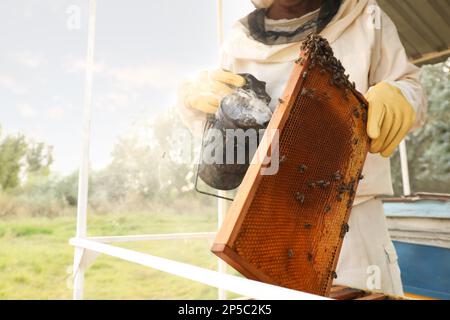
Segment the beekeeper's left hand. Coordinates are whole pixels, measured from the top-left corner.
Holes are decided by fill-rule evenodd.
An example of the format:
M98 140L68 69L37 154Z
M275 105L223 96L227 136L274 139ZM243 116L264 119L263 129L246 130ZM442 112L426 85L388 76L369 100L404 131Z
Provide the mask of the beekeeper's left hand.
M381 82L370 89L366 96L367 101L369 102L367 130L368 135L372 140L370 148L370 153L379 153L384 157L390 157L393 153L395 149L405 137L415 122L416 115L413 108L398 88L387 83Z

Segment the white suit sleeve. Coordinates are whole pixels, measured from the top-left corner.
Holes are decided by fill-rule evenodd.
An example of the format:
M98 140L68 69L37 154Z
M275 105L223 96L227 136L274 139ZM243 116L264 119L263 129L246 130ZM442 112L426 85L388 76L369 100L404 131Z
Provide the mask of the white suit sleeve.
M376 31L377 39L372 58L372 66L369 79L371 86L383 81L395 86L400 89L405 97L410 103L416 112L416 122L412 129L415 129L422 126L425 122L427 109L427 102L426 95L420 81L420 68L412 64L409 60L402 44L396 27L390 18L384 12L380 10L381 18L381 28Z

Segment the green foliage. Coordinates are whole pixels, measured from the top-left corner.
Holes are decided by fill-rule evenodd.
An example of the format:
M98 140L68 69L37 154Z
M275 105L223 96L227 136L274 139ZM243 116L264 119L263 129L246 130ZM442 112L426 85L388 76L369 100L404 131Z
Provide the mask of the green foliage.
M22 164L21 165L21 161L25 155L27 150L27 145L25 141L25 137L22 135L15 136L8 136L3 139L0 143L0 187L4 190L13 188L19 185L20 180L19 176Z
M9 135L0 140L0 185L1 189L6 190L15 188L19 186L22 180L33 175L43 175L47 176L50 172L50 166L53 161L52 152L52 148L44 143L40 142L28 142L24 135L19 134L17 135Z
M214 198L197 195L193 189L196 168L191 158L193 151L189 142L190 133L172 109L160 114L152 121L143 121L135 125L129 132L118 139L112 150L110 164L101 170L91 171L89 185L89 200L90 212L103 213L136 210L152 210L156 208L171 207L181 211L188 210L186 203L198 204L205 207L213 207L215 203ZM8 193L0 193L0 216L44 216L51 217L74 213L77 203L78 181L78 170L66 176L60 176L50 173L50 166L53 160L51 148L43 143L27 143L21 136L22 146L21 153L10 163L15 163L20 171L27 173L22 183L8 184ZM179 152L187 147L186 155ZM199 142L193 142L192 146L198 146ZM12 175L18 178L17 172Z
M153 121L137 123L127 134L119 138L112 151L112 161L105 169L91 174L90 201L91 206L97 211L112 212L124 207L138 209L153 208L157 204L173 205L174 200L182 198L189 202L196 194L193 190L193 183L195 168L191 155L193 151L189 142L190 134L173 110L158 115ZM214 199L202 196L196 199L206 205L212 204ZM187 144L189 148L185 148Z
M12 228L12 233L17 237L29 236L39 234L52 234L53 232L52 228L40 226L34 226L22 225L20 226L16 226Z
M65 203L72 207L76 206L77 202L78 175L78 171L75 171L70 174L61 178L54 180L58 180L55 183L55 189L56 197Z
M27 169L29 173L34 173L34 174L38 173L44 175L48 175L50 172L50 167L53 161L52 151L53 147L49 146L42 142L37 142L35 143L30 143L26 155Z
M422 68L421 80L427 92L428 98L428 107L427 120L426 124L411 135L407 142L409 165L412 188L414 192L433 192L450 193L450 71L450 59L447 62L434 65L427 65ZM401 195L401 184L399 158L398 154L392 159L395 192Z

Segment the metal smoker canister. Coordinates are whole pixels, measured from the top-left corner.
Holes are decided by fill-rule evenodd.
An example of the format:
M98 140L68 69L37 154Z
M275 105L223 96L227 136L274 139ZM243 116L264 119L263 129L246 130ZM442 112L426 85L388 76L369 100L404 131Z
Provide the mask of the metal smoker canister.
M249 74L241 74L246 80L246 85L241 88L236 88L234 92L222 99L220 106L216 114L208 117L203 134L202 149L200 162L198 170L198 175L208 186L221 190L232 190L236 188L241 184L255 151L254 143L258 144L263 132L271 118L272 112L269 107L271 99L265 90L266 83L258 80L253 76ZM247 137L255 137L256 132L256 141L251 142L247 139L227 139L227 134L233 133L237 129L243 130ZM223 149L222 156L214 157L209 154L205 155L205 150L219 150ZM232 151L229 149L234 149L234 158L232 163L227 162L227 152ZM237 160L240 152L245 152L245 162ZM215 159L220 158L222 161L205 160L208 155ZM246 130L252 130L251 134Z

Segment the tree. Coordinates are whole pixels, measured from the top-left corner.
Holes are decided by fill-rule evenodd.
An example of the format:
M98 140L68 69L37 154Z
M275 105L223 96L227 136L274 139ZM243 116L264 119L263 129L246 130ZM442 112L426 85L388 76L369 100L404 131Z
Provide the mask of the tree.
M55 188L56 190L55 192L58 198L60 199L70 206L77 206L78 182L78 169L70 174L63 177L57 180Z
M447 62L434 65L427 65L422 68L421 80L423 85L427 92L428 98L428 107L427 122L423 127L412 134L407 141L409 165L412 187L413 191L450 193L450 58ZM392 161L395 184L394 185L397 193L401 193L400 188L401 185L399 160L397 154Z
M112 161L106 168L92 174L92 202L99 203L103 202L116 203L138 201L145 203L161 201L163 202L172 200L193 189L193 164L182 157L178 152L186 142L181 135L189 133L172 109L156 116L152 121L145 120L136 122L126 135L121 136L115 144L111 153Z
M148 142L134 132L131 132L126 135L119 138L112 151L112 162L104 169L94 175L93 184L93 192L99 197L99 193L103 193L102 197L106 198L110 201L115 202L121 202L131 195L138 195L142 197L152 197L158 190L158 184L157 175L155 171L155 166L157 166L157 156L150 146Z
M26 154L27 150L27 144L23 135L18 135L14 136L10 135L5 137L0 143L0 187L4 190L14 188L19 185L21 169L23 165L23 159Z
M50 167L53 161L52 152L52 147L40 142L27 141L26 137L20 133L15 135L8 135L1 139L0 140L0 185L1 189L5 190L14 188L18 186L20 182L31 175L35 176L40 175L48 176L50 172Z
M48 175L50 172L50 167L53 162L53 158L52 154L53 148L49 146L42 142L35 142L29 144L26 156L27 169L28 173L37 174Z
M166 112L158 115L152 124L152 129L156 145L155 149L159 152L160 156L158 168L159 183L161 189L172 188L172 192L179 193L192 190L196 171L196 166L194 162L194 150L200 146L201 140L195 141L192 135L188 129L183 123L174 109L170 109Z

